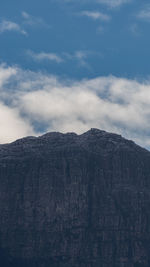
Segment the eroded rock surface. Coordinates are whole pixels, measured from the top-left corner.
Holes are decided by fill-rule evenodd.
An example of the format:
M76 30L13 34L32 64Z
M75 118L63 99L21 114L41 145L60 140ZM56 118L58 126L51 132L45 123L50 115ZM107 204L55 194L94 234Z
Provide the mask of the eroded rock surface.
M0 145L0 262L2 267L111 267L150 267L150 152L138 146L133 142L125 139L120 136L95 129L91 130L81 135L73 133L64 134L58 133L49 133L37 138L29 137L18 140L10 144Z

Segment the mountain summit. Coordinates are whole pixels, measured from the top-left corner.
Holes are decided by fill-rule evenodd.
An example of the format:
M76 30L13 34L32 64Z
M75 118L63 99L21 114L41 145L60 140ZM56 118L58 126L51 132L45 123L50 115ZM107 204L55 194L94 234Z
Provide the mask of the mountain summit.
M91 128L87 133L79 135L72 133L63 134L56 132L48 133L40 137L27 137L8 144L0 145L0 262L2 267L130 267L150 267L150 152L137 145L132 141L127 140L119 135Z

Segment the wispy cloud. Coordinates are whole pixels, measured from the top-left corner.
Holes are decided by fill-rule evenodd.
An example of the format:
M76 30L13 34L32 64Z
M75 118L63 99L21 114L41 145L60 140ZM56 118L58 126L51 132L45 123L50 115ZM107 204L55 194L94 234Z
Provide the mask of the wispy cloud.
M131 3L135 0L93 0L93 2L105 5L109 7L110 8L116 8L121 6L125 4ZM64 2L68 3L75 2L80 2L81 4L85 4L91 2L91 0L63 0L63 1ZM56 1L62 2L62 1L62 0L58 0Z
M72 53L64 52L57 54L59 53L48 53L44 52L36 53L30 50L28 50L27 52L26 50L26 55L27 55L34 60L38 62L47 61L49 61L59 63L64 63L69 61L73 61L77 63L79 66L83 67L90 68L90 66L88 62L88 58L91 56L98 56L99 58L100 54L99 53L91 52L93 51L79 50L75 51Z
M92 52L83 50L79 50L77 51L73 52L75 53L63 53L65 59L68 60L77 61L80 66L85 67L89 67L89 65L87 61L87 60L89 56Z
M42 18L33 16L28 13L24 11L22 13L23 20L24 18L23 24L28 25L34 27L42 26L43 27L50 27Z
M26 30L24 28L28 27L27 26L27 25L31 27L40 27L38 26L47 27L51 27L47 24L46 24L42 18L40 18L32 16L26 12L22 12L23 21L20 22L22 23L17 23L13 21L6 19L1 20L0 25L0 34L4 33L5 32L16 32L20 33L24 35L28 35Z
M75 52L73 56L74 57L78 59L82 59L87 57L89 52L87 51L81 50L79 50Z
M63 132L74 131L78 133L82 133L92 127L98 128L113 132L119 133L128 138L132 139L145 146L150 147L150 139L149 135L150 129L150 81L148 80L142 83L135 80L124 79L111 76L97 78L78 81L61 80L55 76L45 75L39 72L31 72L11 67L2 66L0 69L0 86L0 123L1 127L0 136L0 142L7 142L26 135L38 135L42 133L35 131L41 123L45 125L44 131L59 131Z
M18 24L12 21L6 20L2 20L0 23L0 33L3 33L7 31L13 31L18 32L24 35L27 35L26 31L22 29L22 27Z
M110 20L110 16L106 14L96 11L83 11L79 14L82 16L85 16L90 18L94 20L96 20L109 21Z
M100 25L100 26L97 27L96 33L98 34L102 34L104 31L104 27Z
M85 51L79 50L80 51L76 51L73 56L73 60L74 59L78 62L79 66L86 68L90 70L91 68L90 63L89 65L88 59L90 55L90 52L89 51Z
M130 3L134 0L97 0L98 3L106 5L111 8L115 8L120 6L124 4Z
M27 50L27 55L34 59L36 61L46 61L44 60L50 61L52 61L58 63L64 62L63 61L62 57L58 55L55 53L47 53L43 52L37 53L34 52L29 50L28 52Z
M146 5L144 9L143 7L142 11L141 9L137 16L138 18L146 21L150 22L150 5Z
M135 23L131 25L130 30L132 34L138 37L139 36L141 36L141 32L139 28L139 25L136 23Z

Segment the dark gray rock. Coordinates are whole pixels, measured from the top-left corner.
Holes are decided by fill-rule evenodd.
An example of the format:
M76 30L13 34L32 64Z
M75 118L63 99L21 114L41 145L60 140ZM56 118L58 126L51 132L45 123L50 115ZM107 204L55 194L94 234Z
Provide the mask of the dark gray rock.
M0 145L0 266L5 267L110 267L150 267L150 152L138 146L133 142L125 139L118 135L96 129L93 129L79 136L74 133L63 134L55 132L46 134L40 137L29 137L18 140L10 144Z

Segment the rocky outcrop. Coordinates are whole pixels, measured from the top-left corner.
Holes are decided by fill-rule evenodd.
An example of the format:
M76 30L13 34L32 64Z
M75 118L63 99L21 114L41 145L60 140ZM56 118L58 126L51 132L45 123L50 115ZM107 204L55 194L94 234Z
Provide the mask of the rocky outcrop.
M63 134L54 132L46 134L40 137L29 137L18 140L10 144L0 145L0 261L2 267L101 267L150 267L150 152L138 146L133 142L125 139L120 136L95 129L91 130L81 135L73 133Z

